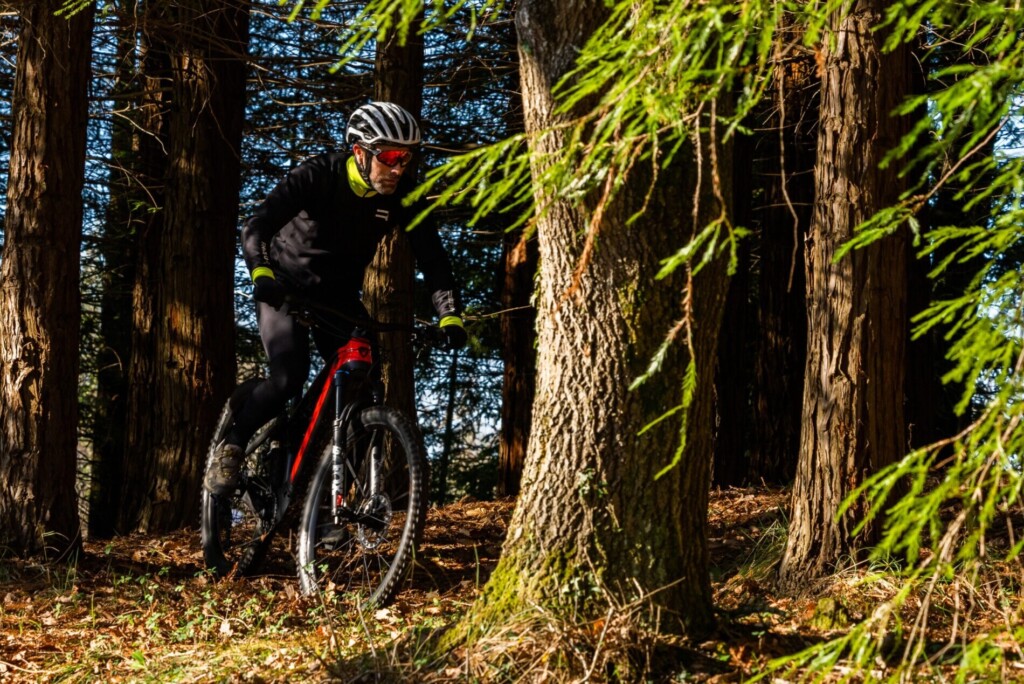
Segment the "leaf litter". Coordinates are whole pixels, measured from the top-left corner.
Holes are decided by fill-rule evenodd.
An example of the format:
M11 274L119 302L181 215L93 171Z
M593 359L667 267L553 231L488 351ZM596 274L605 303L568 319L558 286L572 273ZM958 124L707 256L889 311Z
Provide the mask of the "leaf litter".
M0 682L123 682L148 681L314 682L404 681L435 682L500 678L510 681L579 681L579 676L562 678L553 662L539 676L536 669L524 668L525 677L472 670L471 659L459 652L440 659L422 649L422 639L409 635L439 632L458 621L481 590L498 560L514 502L466 500L430 510L412 581L390 606L362 613L336 596L307 598L299 595L287 533L280 536L261 571L251 578L218 580L204 570L197 530L185 530L161 536L130 535L107 541L85 541L83 554L74 566L55 566L6 556L0 557ZM687 681L729 682L746 680L774 657L794 653L842 628L839 624L820 625L818 599L827 594L837 600L841 619L856 619L896 586L861 581L866 571L849 571L807 596L786 595L775 590L773 578L784 540L788 490L763 487L712 491L708 522L712 583L720 625L713 638L676 652L676 663L650 665L670 682L685 674ZM587 624L588 639L600 636L603 649L614 648L612 623ZM624 639L644 638L626 629L618 629ZM588 681L611 681L592 671ZM935 624L938 639L949 625Z

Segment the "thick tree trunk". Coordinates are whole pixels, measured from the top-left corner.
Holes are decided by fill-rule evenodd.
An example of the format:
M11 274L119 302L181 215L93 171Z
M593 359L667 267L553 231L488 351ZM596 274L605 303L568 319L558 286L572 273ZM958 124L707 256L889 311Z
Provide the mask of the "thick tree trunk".
M63 2L51 0L16 3L20 11L17 64L12 106L14 118L4 233L5 241L0 272L0 546L28 554L50 549L61 555L80 545L79 517L76 494L78 341L80 324L79 268L89 72L91 48L92 6L69 19L54 16Z
M163 197L162 224L152 223L143 237L144 268L140 268L136 290L137 312L131 378L124 528L151 531L174 529L194 519L207 444L219 408L234 382L233 256L238 212L239 162L248 26L248 4L225 0L214 3L194 1L156 9L169 22L163 30L172 30L170 108L167 112L168 164Z
M538 604L563 617L591 615L607 609L604 591L622 599L659 590L652 600L661 610L662 629L699 635L713 624L705 527L712 449L712 396L715 343L725 292L724 264L710 264L687 292L685 273L661 283L653 280L660 260L680 248L692 232L689 201L697 174L692 163L661 169L645 217L627 227L626 219L641 206L650 178L638 172L604 213L599 226L600 240L578 282L572 279L582 257L590 212L560 199L537 197L549 210L537 223L540 263L538 303L538 372L532 425L522 490L499 565L466 621L476 626L514 622L522 610ZM522 1L517 16L527 131L539 131L554 123L551 88L572 65L576 51L607 14L604 4L595 0L553 3L548 0ZM694 306L697 387L684 435L680 423L668 418L640 435L642 428L681 400L683 371L687 360L681 345L673 345L662 371L632 392L629 383L641 374L669 328L680 319L686 293ZM537 139L535 153L557 152L566 143L560 130ZM658 472L671 462L683 436L686 440L679 464L657 479Z
M749 475L750 482L790 483L795 475L800 439L802 388L807 345L806 340L807 316L803 262L803 244L810 224L814 195L813 175L815 154L814 133L817 121L817 77L813 58L790 58L777 67L775 92L769 129L759 141L757 156L765 160L759 167L766 184L762 210L757 212L759 226L758 245L759 255L757 341L755 364L753 437Z
M501 328L502 350L504 363L497 493L501 496L516 496L519 492L530 431L536 367L535 332L535 312L531 304L537 267L537 240L525 239L519 232L505 237L504 252L504 284L501 297L502 307Z
M156 7L143 4L141 13L139 79L141 84L140 103L134 115L139 131L137 154L134 159L137 188L146 197L136 217L136 257L132 294L131 353L126 371L128 392L124 443L120 466L121 480L120 500L116 509L116 530L122 534L136 530L148 487L141 485L147 480L136 480L130 487L128 477L151 478L150 463L154 458L149 434L154 420L147 406L150 396L149 387L156 385L159 366L154 360L158 310L157 284L159 271L161 240L164 230L165 177L168 169L169 119L171 80L171 52L170 36L164 25L167 20Z
M802 244L809 226L814 193L813 176L818 79L813 58L785 48L777 53L773 97L751 119L754 126L767 122L756 136L741 137L736 144L736 224L751 227L756 235L744 242L739 269L731 280L719 349L717 396L719 417L714 482L719 486L752 483L786 484L794 478L799 445L803 376L806 354L806 315Z
M363 300L372 316L381 322L408 324L413 318L414 257L407 236L401 232L395 232L384 239L366 273ZM410 35L405 45L399 45L396 36L392 36L378 45L375 67L375 100L392 102L401 106L418 118L422 107L423 81L423 44L421 36ZM384 333L379 336L383 359L382 370L385 387L385 400L387 404L415 417L413 358L407 335L400 333ZM417 169L415 160L405 173L415 175Z
M793 587L832 571L841 559L855 557L859 549L877 538L879 519L857 536L853 531L866 515L862 505L854 505L837 518L838 505L868 476L906 453L903 396L906 333L906 238L900 233L833 263L833 256L861 222L899 197L898 164L879 169L880 158L899 140L905 123L891 114L910 84L906 51L883 54L879 48L884 37L874 32L885 4L878 0L859 0L847 16L834 16L824 72L816 173L817 192L806 260L808 291L808 346L800 459L793 492L790 531L779 577Z
M94 539L111 538L117 532L117 518L122 495L127 413L127 367L130 359L132 319L132 289L134 281L137 236L145 225L147 198L140 184L140 127L138 102L134 98L117 103L120 110L111 122L110 198L100 248L104 263L101 284L100 341L97 363L97 387L92 429L93 453L89 484L88 535ZM118 37L116 82L113 90L115 94L126 98L140 86L135 64L138 45L134 24L127 19L135 15L137 1L126 8Z

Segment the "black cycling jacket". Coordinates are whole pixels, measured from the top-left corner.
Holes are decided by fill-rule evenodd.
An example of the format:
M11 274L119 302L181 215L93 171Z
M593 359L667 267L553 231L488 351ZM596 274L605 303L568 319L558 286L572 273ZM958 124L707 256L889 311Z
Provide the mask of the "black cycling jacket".
M412 178L404 176L394 194L359 197L350 186L346 164L350 154L344 152L332 152L310 158L291 170L244 224L242 232L242 253L250 272L260 266L269 266L281 282L317 300L362 290L364 271L374 256L378 243L390 232L408 225L421 207L402 207L402 199L413 186ZM450 261L432 221L428 219L408 233L415 258L440 316L461 315L458 293Z

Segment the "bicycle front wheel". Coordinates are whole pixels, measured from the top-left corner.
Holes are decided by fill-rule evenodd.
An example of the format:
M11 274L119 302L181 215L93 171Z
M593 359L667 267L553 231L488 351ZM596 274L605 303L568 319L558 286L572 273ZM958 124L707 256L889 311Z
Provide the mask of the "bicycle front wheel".
M393 599L410 576L415 554L415 546L424 525L427 499L425 480L426 464L417 428L406 416L386 406L363 409L353 420L340 453L341 472L336 473L331 445L325 450L306 498L300 528L298 550L299 580L304 593L335 592L369 606L381 606Z

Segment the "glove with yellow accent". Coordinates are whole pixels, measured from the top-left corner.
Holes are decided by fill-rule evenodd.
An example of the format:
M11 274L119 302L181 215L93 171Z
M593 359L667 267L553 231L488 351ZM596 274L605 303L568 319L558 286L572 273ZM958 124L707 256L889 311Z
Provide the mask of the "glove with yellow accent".
M439 323L440 330L445 334L446 339L445 350L454 350L463 348L467 341L467 334L464 328L462 319L458 316L452 315L442 317Z
M277 282L271 268L264 266L259 266L252 271L253 289L253 297L256 301L265 303L277 310L282 306L285 300L285 287Z

